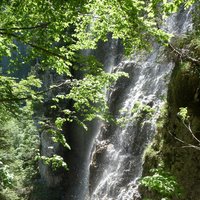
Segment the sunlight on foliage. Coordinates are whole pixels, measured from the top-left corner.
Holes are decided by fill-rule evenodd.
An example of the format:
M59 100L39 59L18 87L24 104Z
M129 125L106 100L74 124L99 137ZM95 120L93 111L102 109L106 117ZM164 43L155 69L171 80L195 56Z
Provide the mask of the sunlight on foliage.
M162 167L158 167L160 168L150 170L150 171L152 175L143 177L140 181L140 184L150 189L151 190L156 191L163 196L163 199L167 199L172 196L177 196L178 198L181 194L181 191L179 186L174 176L173 176L168 172L166 172Z
M67 164L66 164L61 156L57 155L53 155L52 157L41 156L41 160L46 164L50 166L52 169L53 170L55 171L59 169L60 168L65 168L63 169L68 170Z
M180 119L184 122L189 119L189 117L187 107L181 107L180 106L179 111L177 114L179 118L180 116Z

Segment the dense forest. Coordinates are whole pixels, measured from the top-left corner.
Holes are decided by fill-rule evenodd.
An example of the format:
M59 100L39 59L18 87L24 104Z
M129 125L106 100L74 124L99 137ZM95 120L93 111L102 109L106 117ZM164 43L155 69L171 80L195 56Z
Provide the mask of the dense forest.
M199 16L200 6L198 0L70 0L0 0L0 27L0 136L0 200L115 200L178 200L199 200L200 179L199 175L200 163L199 151L200 147L199 123L200 117L200 80L199 75L200 55L200 20ZM106 182L106 190L100 183L108 178L101 174L109 168L106 163L110 162L108 151L112 153L114 144L111 136L113 132L117 132L118 136L113 141L129 132L140 135L134 137L134 145L142 148L137 150L130 141L126 144L123 138L118 148L120 152L129 153L129 162L131 170L120 167L119 171L127 172L126 177L134 177L134 192L129 193L130 182L125 177L122 181L118 176L112 189L108 189L110 182ZM128 98L123 91L132 96L131 107L122 107L122 99ZM154 77L153 68L166 64L163 74ZM133 167L130 160L139 154L141 158L138 162L139 168ZM136 77L140 82L147 84L149 88L144 90L140 84L136 85ZM154 90L159 99L147 99ZM91 132L100 132L99 142ZM185 23L180 31L175 30L182 21ZM143 100L135 98L140 95L147 95ZM125 192L117 193L121 187ZM150 75L153 81L148 83ZM143 128L148 135L143 135ZM178 23L172 26L176 19ZM112 177L108 172L107 177ZM77 197L74 193L80 193ZM159 104L160 100L165 103ZM118 157L116 161L121 162Z

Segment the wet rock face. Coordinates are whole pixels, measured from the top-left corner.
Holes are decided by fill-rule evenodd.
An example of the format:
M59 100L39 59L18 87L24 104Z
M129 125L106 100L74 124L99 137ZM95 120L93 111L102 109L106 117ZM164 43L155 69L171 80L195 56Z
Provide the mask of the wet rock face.
M61 174L56 173L52 171L51 167L45 164L41 161L40 162L40 172L42 180L46 183L47 187L52 187L50 188L56 187L61 183L62 179ZM54 155L55 154L60 151L60 149L59 144L52 141L51 136L52 135L45 131L44 130L41 134L41 155L48 157L50 157Z
M45 132L41 132L41 154L45 156L50 156L55 153L62 156L65 160L69 168L68 172L59 171L55 173L48 166L44 165L41 161L40 166L41 182L44 187L42 191L45 193L55 193L55 188L59 188L60 193L61 194L57 195L59 200L63 198L64 199L77 200L85 200L85 195L87 188L87 183L88 159L90 152L90 146L94 136L92 135L96 132L92 129L96 129L95 122L89 124L87 133L76 123L66 125L63 129L63 133L65 134L67 142L71 147L71 151L64 149L58 145L53 143L51 139L51 135L49 135ZM121 59L123 48L120 41L115 40L115 41L110 38L107 43L99 42L97 50L93 52L89 52L89 54L94 55L99 61L103 63L106 71L110 71L112 66L118 64ZM40 107L41 113L42 114L49 119L53 120L60 114L59 112L48 108L52 105L51 98L56 95L57 90L52 90L45 96L45 104ZM43 80L44 84L44 88L46 89L52 84L58 84L61 82L65 81L65 77L58 77L52 72L50 71L45 74L41 72L37 72L39 77ZM64 93L64 94L69 92L69 88L65 84L58 92ZM72 102L62 102L62 108L71 107ZM81 76L77 72L74 77ZM52 195L52 199L55 200L57 197L53 196ZM49 196L49 200L51 200Z
M101 177L108 164L109 160L106 159L106 155L110 148L112 148L112 144L110 142L110 138L112 138L112 134L114 134L116 129L116 124L105 124L101 126L101 130L97 140L96 139L96 144L95 149L92 156L92 162L90 165L90 172L89 183L90 181L89 189L90 193L92 193L96 187L102 177ZM108 98L109 109L113 116L114 116L118 115L119 107L122 102L123 102L124 96L125 94L122 92L128 88L132 80L131 78L132 78L135 73L134 72L134 68L135 64L133 63L126 63L128 64L121 63L115 70L119 71L123 71L129 74L129 78L124 77L118 78L117 82L113 88L109 91Z
M89 188L90 192L93 191L96 185L99 181L101 177L100 175L102 174L104 167L105 169L106 164L107 163L103 162L105 157L106 152L111 144L109 144L109 140L102 140L98 145L97 143L96 149L92 157L92 163L90 165L90 182L93 183L89 185Z
M165 94L165 89L164 76L170 73L172 65L163 54L163 48L159 47L150 55L141 55L137 60L137 62L131 61L122 62L115 71L123 71L129 74L129 78L122 77L111 89L108 95L109 110L118 121L118 118L121 125L113 123L103 125L96 142L97 144L91 159L92 161L90 168L90 200L99 200L114 199L118 200L125 199L130 200L139 198L137 187L137 178L141 175L142 157L144 149L154 130L153 118L148 121L148 111L147 111L141 107L158 110L159 109L160 103L159 97ZM162 57L162 61L158 63L158 59Z
M118 79L114 87L112 88L111 89L108 96L109 96L108 101L108 102L110 106L110 112L114 115L119 114L117 113L118 109L118 105L119 105L122 100L123 102L124 95L123 91L127 89L127 88L130 84L132 80L132 79L136 73L137 69L135 63L128 63L124 64L123 61L115 70L114 68L114 72L117 71L122 71L128 74L129 75L128 79L127 77L122 77Z

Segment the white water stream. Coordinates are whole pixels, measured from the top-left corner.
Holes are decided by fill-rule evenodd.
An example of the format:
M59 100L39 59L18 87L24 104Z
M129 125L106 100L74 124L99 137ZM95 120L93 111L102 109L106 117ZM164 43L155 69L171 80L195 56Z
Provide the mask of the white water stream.
M95 140L96 148L93 152L93 157L91 161L92 166L99 149L103 149L100 159L95 161L96 165L91 173L92 177L90 181L91 188L89 200L131 200L138 199L139 195L137 188L138 186L137 181L142 173L142 166L143 162L142 158L144 150L148 143L151 141L152 137L156 130L155 124L167 92L167 86L171 72L174 66L174 64L166 54L166 49L159 45L155 44L152 52L148 54L146 53L141 53L140 55L136 55L130 60L119 63L117 70L128 71L130 78L128 82L123 86L124 83L118 83L114 91L109 93L108 100L112 104L113 102L117 105L109 105L119 110L119 112L115 110L115 115L118 119L123 118L125 121L122 127L105 128L104 133L100 130L103 127L97 127L96 134L97 136ZM174 15L167 20L167 26L166 30L176 35L184 34L185 33L192 28L191 19L189 16L190 11ZM112 66L113 64L111 55L111 57L109 65ZM122 89L116 93L117 87Z

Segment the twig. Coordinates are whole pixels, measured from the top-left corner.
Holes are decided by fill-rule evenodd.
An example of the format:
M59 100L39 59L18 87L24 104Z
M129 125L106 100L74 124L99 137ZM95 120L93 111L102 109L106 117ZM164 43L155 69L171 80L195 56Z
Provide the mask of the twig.
M52 51L49 51L51 50L45 48L32 43L27 41L21 37L13 33L5 32L0 31L1 36L2 35L5 35L16 38L17 39L25 44L30 46L38 50L42 51L47 54L50 55L54 56L63 60L66 61L66 57L56 53Z
M181 143L186 145L187 146L182 146L182 148L193 148L199 150L200 150L200 147L193 145L189 143L187 143L174 135L169 131L168 131L170 135L174 137L175 139Z
M41 28L44 29L42 28L47 28L50 23L51 22L47 22L45 23L40 23L39 25L27 27L18 27L4 28L0 28L0 31L4 31L17 30L29 30Z
M186 128L191 134L194 139L200 144L200 140L195 136L191 128L191 126L189 120L188 121L188 125L186 125L186 124L183 120L182 122L183 124Z
M27 95L27 96L19 98L14 96L15 97L9 98L0 98L0 103L12 102L19 101L30 100L34 98L30 95ZM49 88L46 90L41 91L34 94L36 96L38 96L48 92L48 91L52 90L56 88L62 87L63 85L70 84L71 82L71 80L66 80L65 82L61 83L58 85L54 85Z
M200 60L194 58L182 52L182 50L175 47L170 43L169 42L169 47L175 52L182 58L183 58L188 61L192 62L196 64L200 64Z

